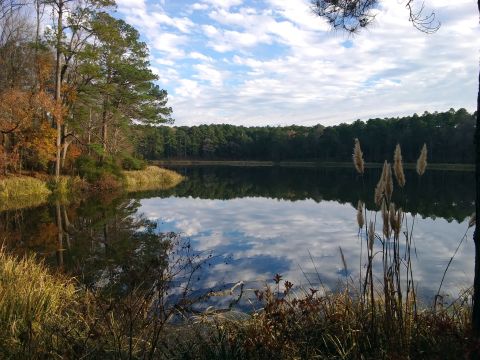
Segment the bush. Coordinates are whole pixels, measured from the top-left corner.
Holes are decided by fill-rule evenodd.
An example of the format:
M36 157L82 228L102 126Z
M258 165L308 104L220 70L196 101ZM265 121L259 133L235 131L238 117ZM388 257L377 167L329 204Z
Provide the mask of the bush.
M105 182L111 185L115 182L117 187L119 186L123 176L121 168L112 157L106 157L102 160L98 160L91 156L84 155L77 158L76 165L80 176L95 186Z
M142 160L133 157L127 154L126 156L125 154L122 160L122 168L125 170L144 170L146 167L146 162Z

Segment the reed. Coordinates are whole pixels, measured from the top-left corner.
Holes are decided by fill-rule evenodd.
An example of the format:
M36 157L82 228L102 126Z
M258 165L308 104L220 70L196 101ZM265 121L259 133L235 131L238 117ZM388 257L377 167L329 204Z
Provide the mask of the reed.
M359 200L357 206L357 223L359 227L359 229L360 231L363 227L365 223L365 221L363 213L364 204L363 203L361 200Z
M357 171L360 175L364 173L365 165L363 157L363 153L361 149L360 142L357 137L356 139L355 137L354 145L353 158L353 162Z
M418 160L417 158L416 170L419 176L421 176L425 173L427 165L427 147L425 143L422 148Z
M402 156L401 152L401 148L399 144L397 144L394 153L394 173L397 180L398 185L403 188L405 186L406 182L405 174L404 173Z

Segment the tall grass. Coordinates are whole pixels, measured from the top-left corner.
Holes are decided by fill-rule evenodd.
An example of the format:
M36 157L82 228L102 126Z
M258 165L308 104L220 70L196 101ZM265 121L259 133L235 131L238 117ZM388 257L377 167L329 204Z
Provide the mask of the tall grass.
M65 323L66 318L73 315L74 307L76 300L76 292L72 282L50 274L46 267L31 256L20 258L6 254L2 248L0 254L0 352L6 358L34 358L42 353L49 354L52 349L52 343L56 336L50 331L60 323Z
M0 211L17 209L27 207L34 207L46 202L51 193L45 181L31 177L23 176L7 177L0 180Z
M174 187L183 181L184 177L173 171L155 166L149 166L143 170L131 171L126 171L123 173L125 177L125 184L127 191L161 190L168 189Z

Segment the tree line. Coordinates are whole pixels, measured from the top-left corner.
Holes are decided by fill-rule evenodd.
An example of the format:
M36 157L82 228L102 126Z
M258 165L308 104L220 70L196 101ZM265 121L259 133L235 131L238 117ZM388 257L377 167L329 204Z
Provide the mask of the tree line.
M475 152L473 138L475 130L476 113L472 114L463 108L458 110L451 109L445 112L425 112L421 115L382 119L376 118L365 121L358 120L352 123L326 127L319 125L309 127L296 125L281 127L264 126L260 127L249 127L229 125L204 125L188 127L152 126L136 126L139 135L136 150L139 155L149 160L166 159L270 160L275 161L287 160L336 161L350 161L353 141L356 137L360 140L367 162L381 162L392 157L393 151L397 143L401 144L403 157L408 162L415 162L423 144L427 144L429 161L439 163L474 163Z
M60 174L72 172L73 167L115 167L121 159L129 159L134 149L131 139L133 123L152 125L171 121L171 109L167 105L167 93L156 85L157 76L150 69L148 48L140 39L138 31L126 22L115 18L111 14L115 4L112 0L29 0L14 2L7 0L0 0L0 171L2 175L31 171L49 172L59 178Z

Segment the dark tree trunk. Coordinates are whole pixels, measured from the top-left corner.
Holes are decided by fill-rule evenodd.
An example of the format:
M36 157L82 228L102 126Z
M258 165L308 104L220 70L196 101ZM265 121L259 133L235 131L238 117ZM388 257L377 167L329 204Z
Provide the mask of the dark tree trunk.
M56 53L55 76L55 95L56 107L57 107L55 116L56 130L57 135L56 138L56 146L55 169L55 178L57 183L59 182L60 176L61 155L62 135L62 122L60 109L62 100L61 97L61 84L62 80L61 75L61 61L62 51L61 44L63 32L63 8L64 2L61 0L58 3L57 35L56 44Z
M480 71L479 73L479 89L477 99L477 108L476 121L475 140L476 158L475 162L476 196L476 205L475 209L476 219L474 236L475 250L475 266L474 285L473 304L472 321L473 329L477 337L480 335L480 226L480 170ZM480 17L480 0L478 0L478 5L479 15Z

